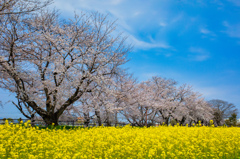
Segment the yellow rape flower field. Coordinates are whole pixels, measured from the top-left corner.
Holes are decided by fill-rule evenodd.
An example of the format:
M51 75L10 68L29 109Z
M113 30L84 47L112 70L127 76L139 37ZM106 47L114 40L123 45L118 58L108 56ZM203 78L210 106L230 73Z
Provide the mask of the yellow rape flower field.
M116 158L120 159L125 158L187 158L239 158L240 154L240 128L233 127L229 128L225 127L180 127L178 126L174 127L160 126L158 127L142 128L128 126L122 127L105 127L77 128L68 130L64 129L40 129L37 127L31 127L26 124L24 126L5 123L5 125L0 125L0 158L45 158L61 158L65 159L76 158L84 158L88 159L101 158Z

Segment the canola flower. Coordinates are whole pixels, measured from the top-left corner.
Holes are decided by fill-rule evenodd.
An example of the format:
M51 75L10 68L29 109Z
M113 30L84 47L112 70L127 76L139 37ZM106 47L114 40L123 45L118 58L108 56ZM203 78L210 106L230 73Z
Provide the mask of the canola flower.
M174 126L164 126L145 128L141 128L128 126L122 127L93 127L89 129L85 128L76 128L68 130L52 129L40 129L37 127L31 127L28 122L23 125L17 124L8 124L8 121L4 125L0 125L0 158L17 159L17 158L32 159L43 159L47 158L62 159L77 159L116 158L120 159L124 158L128 159L133 158L166 158L164 159L177 158L239 158L240 154L240 128L232 127L206 127L197 125L196 127Z

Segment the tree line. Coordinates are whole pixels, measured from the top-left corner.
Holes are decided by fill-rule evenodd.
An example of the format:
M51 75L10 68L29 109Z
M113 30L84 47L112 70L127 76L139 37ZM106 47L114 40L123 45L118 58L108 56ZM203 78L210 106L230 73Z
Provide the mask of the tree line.
M62 19L58 11L45 8L54 1L50 0L40 1L36 0L0 0L0 88L7 90L16 96L17 102L12 102L23 115L34 123L35 117L41 117L48 126L54 123L58 125L59 119L74 114L83 118L86 126L94 116L97 120L98 124L106 123L109 125L123 118L133 125L140 126L148 126L156 123L167 124L172 120L174 120L181 124L190 124L200 122L207 124L213 118L216 125L220 125L224 124L224 120L232 114L237 112L235 105L221 100L212 100L207 102L198 92L193 91L192 87L186 84L179 86L175 80L165 78L157 76L153 77L147 81L139 82L121 66L125 64L128 60L127 55L132 51L132 45L126 42L126 37L122 34L118 34L116 30L117 24L113 21L109 21L108 16L97 12L84 12L75 15L73 19Z

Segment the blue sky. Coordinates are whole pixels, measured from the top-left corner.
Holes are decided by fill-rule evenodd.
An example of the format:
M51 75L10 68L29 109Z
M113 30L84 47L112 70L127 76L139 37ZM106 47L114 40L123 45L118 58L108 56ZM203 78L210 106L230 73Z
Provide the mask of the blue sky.
M221 99L235 104L240 111L240 18L240 0L147 0L67 0L58 0L51 6L59 9L63 18L70 18L74 16L74 11L77 13L81 11L97 11L109 14L109 18L113 20L117 19L118 31L123 33L129 37L128 42L134 44L134 49L129 55L130 61L124 66L129 68L129 72L134 73L134 75L139 81L146 80L156 75L174 79L181 84L186 83L192 85L195 91L201 92L207 100L214 99ZM18 117L16 108L12 107L10 103L7 108L1 109L0 113L0 117L4 116ZM1 98L7 101L10 97L1 90ZM8 115L15 111L14 115Z

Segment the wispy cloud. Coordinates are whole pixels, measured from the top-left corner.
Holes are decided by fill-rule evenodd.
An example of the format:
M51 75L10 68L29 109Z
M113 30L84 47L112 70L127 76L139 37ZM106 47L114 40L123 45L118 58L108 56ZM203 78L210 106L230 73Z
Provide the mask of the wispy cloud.
M158 24L162 27L168 26L167 25L167 23L165 22L161 22Z
M209 29L201 28L200 31L201 33L206 34L210 34L212 32L208 30Z
M227 33L230 37L233 37L240 38L240 23L232 25L233 24L230 24L226 21L224 21L223 24L227 29L227 30L223 32Z
M138 39L133 36L129 36L128 40L136 47L134 48L141 49L145 49L160 48L167 49L171 47L167 44L163 42L159 42L153 41L152 40L149 42L148 42L141 40Z
M137 50L138 49L165 48L163 49L171 48L165 41L161 39L157 39L153 40L147 38L148 34L145 37L137 36L138 34L137 29L146 29L146 27L150 27L156 24L154 22L160 21L159 25L163 28L169 23L160 18L151 21L150 19L154 18L161 13L159 10L155 11L151 10L151 3L147 3L147 2L143 4L136 0L131 1L121 0L103 0L105 1L99 0L100 1L92 0L77 0L79 1L73 0L69 0L66 4L66 1L62 0L58 0L54 5L63 12L67 14L72 14L73 11L79 12L82 10L93 10L98 11L105 14L108 13L114 21L116 18L118 27L117 28L119 32L124 32L128 37L129 42L133 44ZM182 18L182 14L181 14L172 19L172 21L177 22ZM143 22L143 18L149 20L149 22ZM164 17L162 13L159 17ZM132 5L136 6L133 9ZM160 3L165 3L164 1ZM137 39L136 37L141 37ZM138 27L141 26L141 28Z
M189 54L189 56L190 60L197 61L204 61L210 58L210 54L209 56L210 53L206 50L202 48L196 47L191 47L190 46L189 51L191 54Z
M124 1L125 0L114 0L110 2L114 5L118 5Z
M179 72L174 71L170 69L166 69L168 70L161 68L159 69L162 71L150 72L146 73L142 73L138 74L138 77L140 81L145 81L152 78L154 76L158 76L169 79L173 79L175 80L182 76ZM178 81L177 81L178 83L180 82Z
M52 5L61 11L63 16L69 15L71 18L73 15L73 11L76 11L74 12L79 13L83 11L97 11L104 14L110 14L112 19L114 20L118 19L117 23L125 30L131 30L131 28L126 22L126 18L127 14L130 15L136 14L136 12L135 10L131 10L130 13L124 12L123 11L119 6L126 0L107 0L103 1L89 0L88 1L82 0L70 0L67 2L64 0L58 0Z
M237 6L240 6L240 1L238 0L229 0L227 1L231 2Z
M218 89L220 88L216 87L206 87L200 86L202 87L195 87L197 86L194 87L199 93L204 94L205 97L209 99L212 99L221 98L226 95L224 91Z
M237 86L225 85L219 86L206 86L194 85L193 88L200 93L204 95L203 96L207 99L205 100L218 99L219 99L227 101L231 103L235 104L239 103L239 95L238 97L239 91L239 86L235 87ZM239 109L240 107L239 105L236 105Z
M212 40L216 40L214 39L218 36L212 31L211 31L205 27L201 27L199 30L199 32L202 34L202 38L207 38Z
M142 73L139 78L141 81L145 81L150 79L155 76L160 76L160 74L156 72L151 72L147 73Z
M211 31L205 27L201 27L203 28L200 28L200 33L207 35L213 36L217 36L216 35L213 31Z

